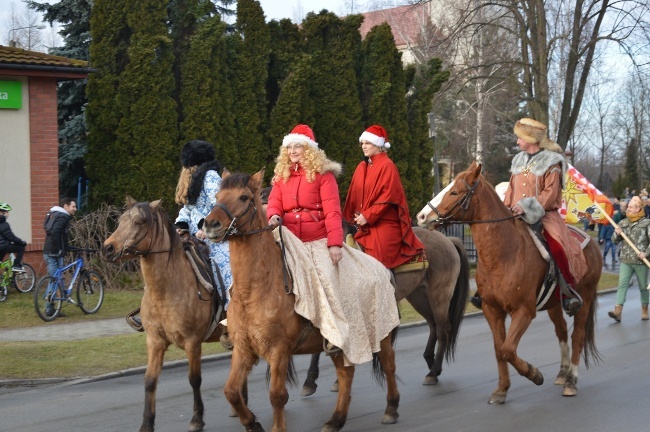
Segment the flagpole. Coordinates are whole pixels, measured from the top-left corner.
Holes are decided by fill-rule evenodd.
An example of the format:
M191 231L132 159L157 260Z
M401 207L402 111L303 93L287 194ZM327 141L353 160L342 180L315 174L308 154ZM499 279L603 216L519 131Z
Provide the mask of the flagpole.
M615 222L600 205L598 202L593 201L600 211L605 217L614 227L615 229L619 227ZM624 239L637 255L641 253L641 252L627 236L622 230L620 234L623 239ZM642 258L642 260L646 265L646 266L650 267L650 261L646 258ZM646 289L650 290L650 282Z

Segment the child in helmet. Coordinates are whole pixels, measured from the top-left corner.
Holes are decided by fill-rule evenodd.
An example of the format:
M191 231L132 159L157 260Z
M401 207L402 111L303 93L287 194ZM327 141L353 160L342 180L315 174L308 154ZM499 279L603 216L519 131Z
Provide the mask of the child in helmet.
M0 201L0 261L4 260L6 253L16 253L16 257L13 264L13 272L24 272L22 265L22 260L25 249L26 242L14 235L7 220L9 213L12 209L10 205Z

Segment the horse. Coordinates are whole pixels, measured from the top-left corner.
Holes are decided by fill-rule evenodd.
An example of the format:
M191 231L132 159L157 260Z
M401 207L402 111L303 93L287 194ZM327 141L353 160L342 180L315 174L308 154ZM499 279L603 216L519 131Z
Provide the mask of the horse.
M454 358L457 339L464 315L469 290L470 268L468 256L461 240L455 237L448 237L438 231L433 231L423 228L415 227L414 232L423 244L429 264L427 270L395 273L396 298L398 302L405 298L426 321L429 327L429 335L423 356L429 370L422 385L434 385L438 383L442 368L443 358L449 362ZM319 374L319 364L320 353L312 355L307 377L303 385L301 396L309 396L317 390L316 380ZM332 391L337 391L337 383L332 386ZM353 228L344 223L348 231Z
M475 279L483 301L482 309L492 331L499 376L497 386L487 402L491 404L504 404L510 384L508 363L512 365L518 373L538 385L543 384L544 378L539 370L517 355L517 346L536 314L537 295L544 282L548 263L541 255L529 233L527 224L514 216L501 200L493 187L481 173L481 165L474 162L466 171L462 172L417 214L419 226L457 221L469 224L479 256ZM601 360L595 344L595 324L597 307L596 294L602 266L602 257L596 241L591 239L583 251L589 270L575 288L584 301L582 308L574 315L571 352L568 343L567 325L559 299L552 295L541 310L546 310L554 325L561 352L560 370L554 384L563 385L563 395L568 397L577 395L578 367L582 353L587 369L591 358L595 363ZM505 326L506 315L510 315L511 323L507 332Z
M265 430L244 402L241 392L246 378L261 356L267 361L270 399L273 410L273 432L287 431L284 408L288 400L287 383L295 383L295 371L292 360L292 354L310 354L323 351L323 335L294 310L295 296L285 285L285 270L280 249L261 210L260 193L264 169L253 175L237 173L231 174L225 170L215 206L205 219L203 229L211 241L229 241L234 285L229 306L228 332L234 345L230 373L224 388L224 394L235 410L247 431L257 432ZM397 422L400 397L395 374L395 357L392 344L394 330L380 341L380 352L373 354L373 375L387 385L387 402L382 423L389 424ZM345 367L343 355L332 354L331 358L335 366L340 385L336 407L330 419L324 424L322 431L331 432L340 430L346 422L350 399L351 386L355 367Z
M145 287L141 305L141 318L145 330L148 360L145 375L145 402L141 432L150 432L154 431L156 392L158 380L161 371L165 352L172 343L185 351L188 357L189 381L193 391L194 404L189 432L203 431L204 423L203 419L204 407L200 391L201 381L201 343L219 341L223 326L213 327L213 316L219 317L223 308L215 303L217 294L211 293L201 284L185 252L186 245L177 232L170 219L161 206L161 200L137 203L129 197L126 210L119 218L117 228L103 244L101 252L105 259L117 263L139 258Z

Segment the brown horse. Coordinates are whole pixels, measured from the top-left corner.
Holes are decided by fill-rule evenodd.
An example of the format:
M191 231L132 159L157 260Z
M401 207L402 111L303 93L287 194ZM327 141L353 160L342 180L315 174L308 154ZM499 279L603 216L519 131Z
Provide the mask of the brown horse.
M210 330L213 317L221 308L214 304L211 294L201 285L184 250L185 244L160 204L160 200L149 203L139 203L129 200L127 210L120 218L117 229L104 243L102 250L103 257L114 262L119 262L139 258L145 286L141 307L141 319L146 332L146 341L148 360L145 376L145 405L140 432L154 431L156 390L165 352L172 343L185 350L188 358L189 373L188 378L193 390L194 401L193 414L188 431L202 431L204 424L203 417L204 407L200 391L201 381L201 343L218 341L222 331L219 325L214 331Z
M310 354L323 351L323 338L318 330L294 311L295 295L285 293L285 281L281 252L261 211L260 191L264 170L253 175L224 173L221 188L217 195L217 204L206 218L203 227L205 234L213 241L229 240L231 264L235 284L229 305L228 331L234 346L230 374L224 389L225 396L234 408L246 430L256 432L264 430L244 402L241 393L246 377L261 356L268 362L270 374L270 399L274 415L273 432L286 431L284 407L288 400L286 381L296 377L292 362L292 354ZM387 404L382 423L396 423L398 416L399 395L395 374L395 359L390 334L380 342L380 352L373 355L373 367L376 377L384 378L387 384ZM344 426L347 417L354 367L344 367L344 355L331 355L340 385L336 408L332 416L323 427L323 431L338 431Z
M513 219L512 213L503 203L494 189L481 174L481 166L474 163L467 170L459 174L452 183L433 199L417 216L419 225L435 222L463 221L470 224L478 255L476 282L483 301L483 311L492 331L499 374L498 385L489 399L490 404L501 404L505 402L510 383L508 362L522 375L538 385L543 383L543 376L540 371L517 355L517 346L536 314L537 295L544 281L547 263L538 251L528 231L528 225L518 219ZM572 354L569 353L567 327L559 299L552 295L544 307L555 327L555 331L560 343L561 367L555 383L564 385L563 396L573 396L577 394L578 365L582 353L587 368L590 360L598 361L600 357L595 345L595 322L597 306L596 295L602 267L602 257L597 243L592 239L584 250L589 270L575 288L583 299L584 305L574 317L574 329L572 333ZM511 323L507 333L505 326L506 315L511 315Z
M439 232L417 227L413 230L424 246L429 265L426 271L414 271L395 274L396 300L406 299L419 314L426 320L429 327L429 335L423 356L427 364L429 371L424 380L423 385L433 385L438 383L438 378L442 371L443 359L449 361L453 360L457 340L465 309L469 289L470 269L468 257L461 240L455 237L448 237ZM307 378L303 385L302 396L312 395L316 390L316 380L319 374L318 363L320 354L313 354ZM331 390L336 391L336 382Z

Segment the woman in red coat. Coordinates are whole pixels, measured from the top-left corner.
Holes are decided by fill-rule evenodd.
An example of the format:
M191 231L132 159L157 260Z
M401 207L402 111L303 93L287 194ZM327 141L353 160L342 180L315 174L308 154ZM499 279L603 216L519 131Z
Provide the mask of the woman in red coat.
M379 125L373 125L363 132L359 139L365 158L356 168L348 192L342 216L347 220L355 222L360 228L355 236L355 240L364 248L365 252L378 260L390 270L420 256L424 249L423 245L413 232L406 198L398 170L386 152L390 145L385 129Z
M341 171L341 165L329 160L316 142L312 131L307 125L298 125L284 139L274 172L273 184L266 211L270 225L278 225L281 220L284 227L283 239L287 253L287 263L292 273L296 312L310 321L318 328L325 339L325 351L336 356L342 351L346 365L363 363L372 360L372 354L379 351L381 342L399 322L394 290L390 282L390 273L380 263L361 252L343 244L342 220L339 193L335 175Z

